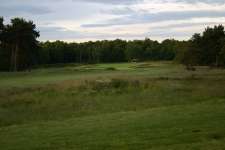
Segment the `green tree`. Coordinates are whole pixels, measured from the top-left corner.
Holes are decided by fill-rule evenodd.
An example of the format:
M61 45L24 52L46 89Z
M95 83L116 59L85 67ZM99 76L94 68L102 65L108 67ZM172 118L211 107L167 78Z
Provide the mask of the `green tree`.
M8 71L9 65L9 59L8 59L10 55L9 51L6 49L9 48L9 45L6 44L4 39L5 35L5 28L4 21L3 17L0 17L0 70L3 70Z
M145 50L143 45L143 41L139 40L134 40L136 41L129 41L126 48L126 56L128 61L138 60L139 61L143 60L144 52Z
M3 17L0 17L0 41L1 39L1 35L3 31L4 27L4 23L3 25L4 20Z
M176 50L178 41L171 39L166 39L168 40L164 40L161 45L161 54L160 59L163 60L173 60L175 57Z
M219 54L219 55L218 59L220 60L218 60L219 66L224 67L225 67L225 43Z
M223 46L223 45L222 41L225 37L224 27L221 25L217 26L216 26L213 28L208 27L203 33L202 38L201 44L200 45L201 57L200 62L201 60L201 64L206 65L210 65L210 66L214 65L218 66L218 62L219 54Z
M11 24L6 26L5 32L5 36L4 38L6 42L10 45L11 45L11 70L14 71L18 71L19 68L20 70L19 66L23 68L25 67L29 67L33 60L33 58L36 53L36 52L31 50L37 50L38 41L36 40L39 36L39 32L37 31L36 30L36 25L31 21L27 21L21 18L16 18L11 20ZM26 64L28 65L23 65L23 63ZM21 59L18 57L21 56Z
M188 66L199 65L218 66L224 63L223 62L224 49L223 49L225 41L225 33L224 28L221 24L217 26L212 27L214 28L207 27L203 33L204 34L194 34L189 42L188 47L187 46L183 52L183 58L179 58L184 65ZM182 56L179 53L179 57Z

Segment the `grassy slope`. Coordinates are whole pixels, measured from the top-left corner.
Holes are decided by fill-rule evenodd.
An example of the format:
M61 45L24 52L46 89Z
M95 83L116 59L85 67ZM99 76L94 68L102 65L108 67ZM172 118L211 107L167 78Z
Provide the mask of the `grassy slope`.
M108 64L85 66L37 70L30 73L0 73L0 143L1 149L8 150L38 150L57 149L61 150L78 149L155 149L189 149L216 150L225 149L225 91L224 87L225 83L225 70L210 70L206 68L199 68L198 71L193 73L187 72L181 66L165 62L163 63L113 64ZM116 78L133 84L116 87L103 86L92 81L100 80L101 82L112 78ZM112 67L116 68L116 71L110 71L106 69Z

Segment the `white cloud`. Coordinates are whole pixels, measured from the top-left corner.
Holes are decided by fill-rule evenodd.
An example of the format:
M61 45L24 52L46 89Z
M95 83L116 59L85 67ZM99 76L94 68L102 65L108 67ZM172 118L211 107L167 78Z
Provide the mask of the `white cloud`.
M225 25L225 0L47 0L43 1L35 0L1 0L0 14L4 16L8 22L11 17L24 17L27 19L34 20L41 32L40 40L55 40L78 41L95 40L120 38L127 39L143 39L148 36L153 39L161 40L165 38L170 38L185 39L190 38L193 33L202 31L207 26L221 24Z

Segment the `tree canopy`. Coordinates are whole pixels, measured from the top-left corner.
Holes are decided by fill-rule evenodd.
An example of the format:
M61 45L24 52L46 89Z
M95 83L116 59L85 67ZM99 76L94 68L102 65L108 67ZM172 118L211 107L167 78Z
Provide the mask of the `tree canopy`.
M39 32L37 31L36 30L36 25L31 21L27 21L21 18L16 18L12 19L10 24L6 25L3 25L3 30L1 34L1 47L3 48L2 53L4 53L7 57L4 58L10 60L9 69L13 71L17 71L22 69L31 67L32 64L35 63L35 59L37 52L38 45L38 41L36 40L39 36Z
M203 33L201 34L194 34L191 39L188 51L186 52L185 61L188 62L192 62L194 66L195 65L199 65L218 66L223 66L223 61L224 63L225 58L223 55L224 48L225 42L225 34L224 27L221 25L217 25L219 26L214 26L213 28L207 27Z

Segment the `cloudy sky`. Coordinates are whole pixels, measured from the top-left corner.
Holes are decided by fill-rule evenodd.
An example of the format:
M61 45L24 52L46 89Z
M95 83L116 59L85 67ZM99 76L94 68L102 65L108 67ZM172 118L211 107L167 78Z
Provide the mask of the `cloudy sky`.
M114 39L118 38L130 40L131 39L144 39L146 36L152 39L161 41L167 38L174 38L180 40L185 40L190 38L193 33L203 31L205 27L220 24L225 25L225 0L0 0L0 16L3 16L8 23L9 19L15 17L22 17L29 20L33 20L41 34L40 40L54 40L75 41L79 42L91 40Z

